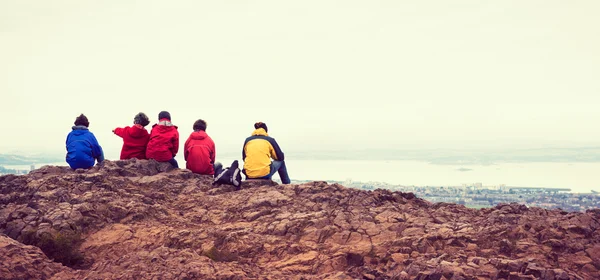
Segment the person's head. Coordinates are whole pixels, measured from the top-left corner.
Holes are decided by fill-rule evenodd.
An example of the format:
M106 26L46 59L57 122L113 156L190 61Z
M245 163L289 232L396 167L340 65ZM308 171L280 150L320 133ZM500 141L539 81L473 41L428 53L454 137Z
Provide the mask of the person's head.
M198 119L193 125L193 130L196 131L206 131L207 125L205 121L201 119Z
M84 114L80 114L76 119L74 123L75 126L82 126L89 127L89 122L87 118Z
M171 121L171 116L169 112L167 111L161 111L158 116L159 122L162 119L169 119L167 120Z
M148 125L150 123L149 119L145 113L141 112L134 116L134 124L138 124L144 127Z
M268 129L266 124L262 122L257 122L254 124L254 128L257 129L262 128L266 131L264 132L268 132Z

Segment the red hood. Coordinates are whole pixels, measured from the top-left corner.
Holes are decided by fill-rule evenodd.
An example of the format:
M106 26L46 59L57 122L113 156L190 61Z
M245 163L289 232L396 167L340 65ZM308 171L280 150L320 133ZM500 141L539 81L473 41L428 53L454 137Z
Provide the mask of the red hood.
M159 132L162 133L169 132L175 130L177 130L178 127L174 125L170 126L161 125L155 124L154 126L153 124L153 129L155 129Z
M143 138L148 136L148 132L145 128L136 126L134 126L136 125L132 126L130 130L128 131L130 136L133 138Z
M194 140L202 140L208 137L207 133L204 131L196 131L191 133L190 138Z

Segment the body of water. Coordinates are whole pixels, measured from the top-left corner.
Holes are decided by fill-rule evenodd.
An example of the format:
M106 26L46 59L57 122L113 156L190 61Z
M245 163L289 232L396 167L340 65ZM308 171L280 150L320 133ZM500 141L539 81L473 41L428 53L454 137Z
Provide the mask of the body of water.
M600 191L600 163L505 163L490 165L439 165L416 161L372 161L350 160L291 160L286 162L290 178L298 180L331 180L342 181L349 180L366 182L373 181L400 185L429 186L460 186L467 184L481 183L485 186L496 186L502 184L509 186L559 188L569 188L574 192L584 192L588 193L592 190Z
M600 191L600 163L584 163L578 162L566 163L544 162L520 163L502 163L490 165L440 165L417 161L392 161L336 160L286 160L288 171L292 180L329 180L344 181L349 180L367 182L371 181L410 186L460 186L467 184L481 183L485 186L496 186L502 184L509 186L530 187L569 188L574 192L590 192L591 190ZM8 168L30 170L30 165L4 166ZM235 159L217 159L227 167ZM48 164L65 166L66 162L57 162ZM185 168L185 162L182 158L179 162L180 167ZM34 166L38 169L42 164ZM238 159L241 165L242 160Z

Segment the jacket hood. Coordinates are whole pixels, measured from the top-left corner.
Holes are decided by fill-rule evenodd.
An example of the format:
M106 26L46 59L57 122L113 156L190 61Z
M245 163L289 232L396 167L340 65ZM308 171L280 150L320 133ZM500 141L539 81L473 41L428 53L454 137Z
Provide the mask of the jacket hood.
M72 126L72 133L75 135L81 135L89 132L89 131L88 127L82 126Z
M155 129L160 132L169 132L167 131L177 130L178 127L174 125L167 125L155 124L154 126L153 124L153 129Z
M263 136L268 136L268 134L263 128L259 128L259 129L254 130L252 134L252 136L260 135Z
M170 120L166 119L161 119L156 125L170 126L174 126Z
M199 130L201 131L196 131L191 133L190 136L191 139L198 140L202 140L208 137L207 133L205 131Z
M89 128L85 126L79 125L75 126L72 126L72 130L89 130Z
M130 136L134 138L140 138L147 137L148 133L146 129L140 126L135 125L133 126L132 126L130 130L128 130Z

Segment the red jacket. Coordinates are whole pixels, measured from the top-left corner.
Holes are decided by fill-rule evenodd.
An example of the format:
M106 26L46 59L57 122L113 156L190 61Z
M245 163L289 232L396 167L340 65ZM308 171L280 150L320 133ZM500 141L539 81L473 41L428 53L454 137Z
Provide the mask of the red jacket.
M150 139L148 143L146 151L146 155L147 159L154 159L160 162L166 162L170 160L175 157L178 151L179 147L179 134L177 130L177 126L175 126L168 122L167 125L163 125L162 123L153 125L150 135Z
M184 157L186 161L186 168L195 173L207 175L214 175L214 170L213 166L216 156L216 151L214 142L205 132L200 130L201 131L196 131L190 134L189 138L186 140L184 148Z
M131 127L118 128L114 129L114 133L122 138L123 138L123 146L121 151L120 158L122 160L134 158L141 159L146 159L146 147L148 143L149 139L149 133L145 128L140 125L135 125Z

